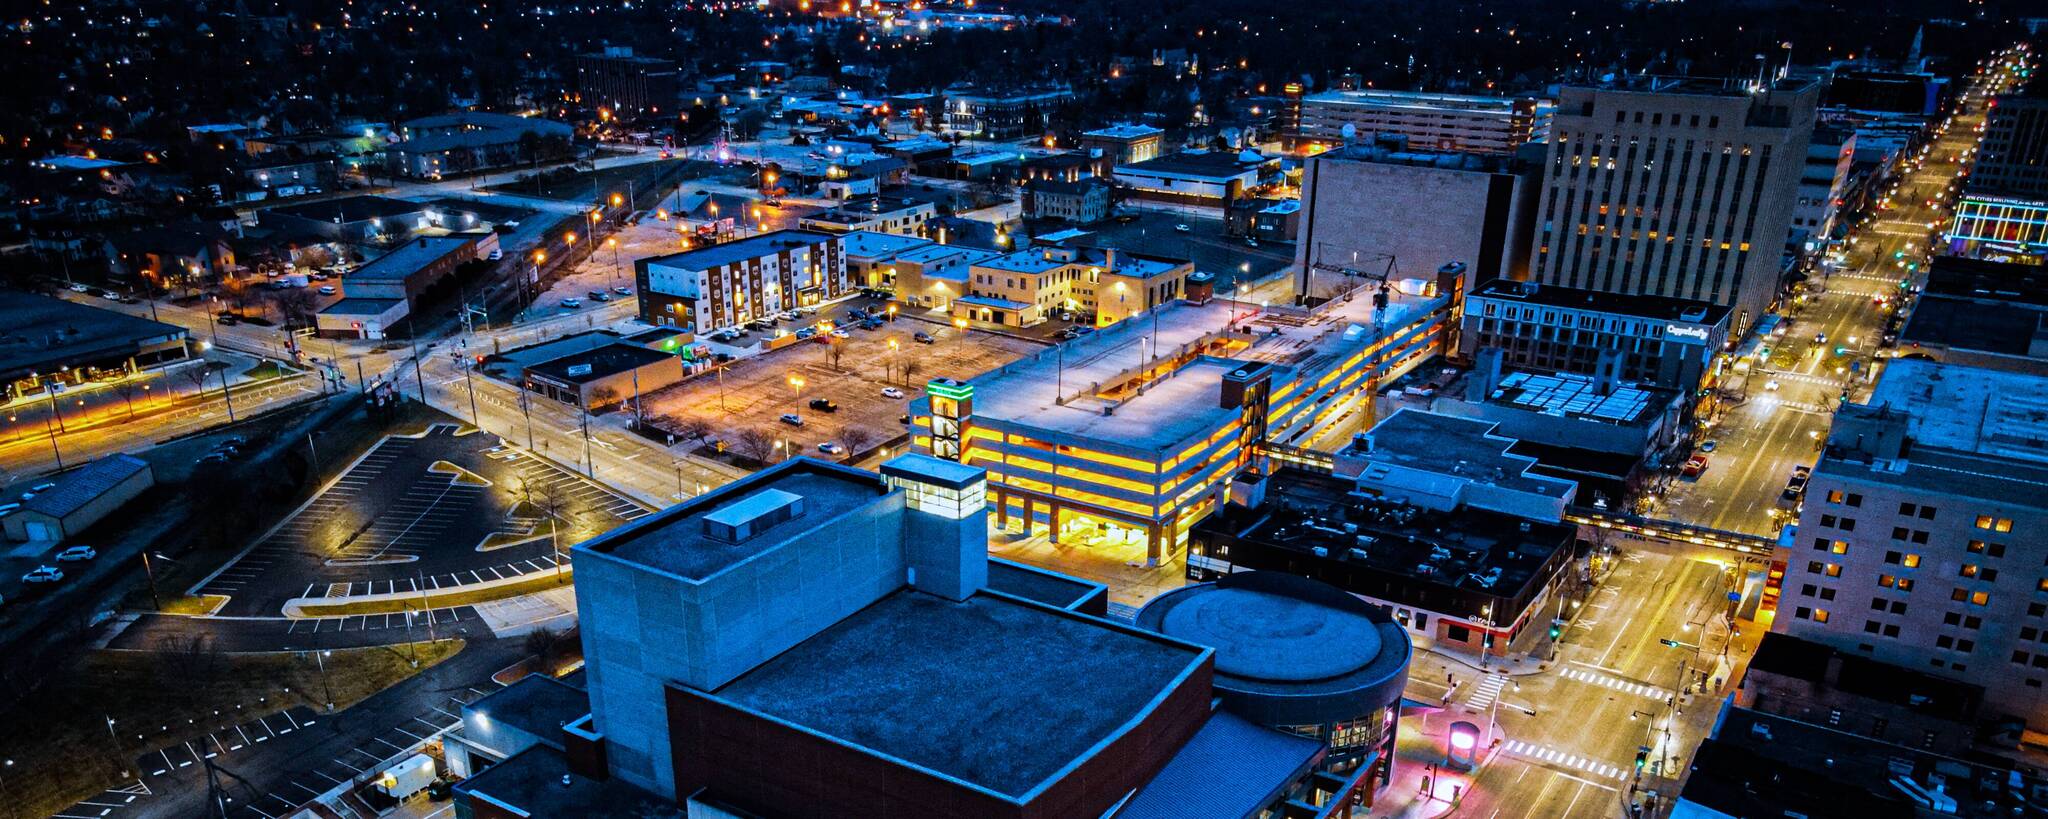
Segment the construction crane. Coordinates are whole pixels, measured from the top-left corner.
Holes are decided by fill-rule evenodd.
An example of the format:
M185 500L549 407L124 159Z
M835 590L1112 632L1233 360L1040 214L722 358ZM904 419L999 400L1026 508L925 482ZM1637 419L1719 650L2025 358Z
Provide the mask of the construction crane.
M1375 325L1379 325L1387 307L1390 295L1390 281L1396 274L1396 256L1385 253L1366 253L1359 250L1339 247L1335 251L1349 254L1348 264L1338 264L1327 260L1326 256L1333 248L1328 242L1318 242L1315 257L1308 266L1309 271L1302 294L1304 301L1313 296L1313 273L1317 271L1340 274L1348 279L1359 278L1378 282L1380 286L1374 295L1376 316ZM1369 269L1361 265L1375 265L1384 260L1384 267L1380 269Z

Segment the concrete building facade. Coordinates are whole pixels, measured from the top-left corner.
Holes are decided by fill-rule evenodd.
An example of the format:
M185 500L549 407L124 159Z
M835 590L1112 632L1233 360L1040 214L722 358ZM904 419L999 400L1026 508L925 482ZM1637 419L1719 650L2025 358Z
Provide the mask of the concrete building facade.
M1308 159L1303 179L1302 211L1295 254L1296 293L1313 293L1310 277L1331 278L1341 269L1384 273L1391 261L1397 276L1419 277L1452 262L1466 265L1465 291L1494 278L1526 279L1528 272L1529 239L1538 182L1536 166L1511 157L1410 151L1364 146L1326 152Z
M1644 76L1623 84L1563 89L1548 151L1532 252L1532 279L1543 283L1615 293L1683 298L1732 307L1738 336L1762 319L1778 292L1785 241L1798 197L1820 84L1812 78L1776 77L1762 83Z
M697 334L730 327L799 307L829 301L851 289L841 237L833 234L801 230L782 230L690 251L635 260L641 320L660 326L673 326Z
M1868 402L1839 411L1823 452L1812 472L1797 528L1781 538L1776 558L1784 573L1772 629L1858 656L1984 687L1988 708L2025 721L2032 731L2048 725L2048 540L2048 420L2043 410L2048 378L1905 358L1890 362Z
M1522 144L1545 142L1553 107L1549 100L1532 97L1489 97L1418 92L1359 89L1330 91L1301 97L1298 129L1291 137L1294 149L1310 153L1349 142L1344 131L1349 125L1354 139L1369 142L1376 136L1401 136L1418 149L1506 155L1515 153Z

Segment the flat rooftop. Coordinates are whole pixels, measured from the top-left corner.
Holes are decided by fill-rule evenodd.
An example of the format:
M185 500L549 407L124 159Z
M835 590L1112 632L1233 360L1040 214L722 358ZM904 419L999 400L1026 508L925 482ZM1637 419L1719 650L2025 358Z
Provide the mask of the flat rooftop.
M1226 151L1210 151L1206 152L1181 152L1162 156L1132 164L1116 166L1118 172L1133 172L1141 174L1165 174L1195 177L1229 178L1239 175L1266 161L1263 157L1256 160L1246 160L1237 153Z
M326 315L369 316L381 315L396 306L404 303L404 299L371 298L363 297L345 297L318 311Z
M1083 137L1105 138L1109 139L1130 140L1163 135L1164 131L1157 127L1140 124L1126 123L1120 123L1098 129L1084 132Z
M1357 485L1343 478L1286 467L1267 477L1266 501L1257 508L1229 505L1197 526L1231 533L1240 541L1259 542L1271 548L1312 555L1317 548L1325 549L1327 558L1366 567L1413 585L1423 584L1512 598L1537 580L1537 571L1560 550L1574 548L1576 527L1528 521L1524 518L1465 506L1453 512L1439 512L1350 495ZM1361 547L1359 535L1370 537L1370 542ZM1482 580L1498 569L1497 580Z
M988 588L1059 608L1069 609L1100 592L1107 593L1103 586L1026 565L992 557L988 562Z
M1911 317L1900 334L1900 340L1910 345L1927 345L2025 357L2033 351L2036 338L2048 333L2048 308L2030 305L1990 302L1924 293L1915 305Z
M561 727L591 713L588 694L581 688L543 674L530 674L511 685L497 690L462 709L482 715L491 720L507 724L534 735L548 742L559 743Z
M834 236L830 234L803 230L778 230L768 233L698 249L655 257L646 260L647 264L691 270L706 270L735 262L769 255L786 249L820 245L832 240Z
M426 207L421 204L388 197L365 195L271 208L270 212L312 220L345 223L419 214Z
M1053 611L993 595L976 595L960 602L901 589L779 655L714 692L718 697L835 739L1007 795L1020 798L1111 737L1199 667L1206 653L1201 649L1089 617Z
M670 358L674 355L629 342L617 341L612 343L580 351L571 352L559 357L526 366L527 372L571 384L583 384L633 370ZM587 372L572 374L569 370L586 366L590 368Z
M1369 429L1363 436L1370 446L1362 451L1356 441L1345 450L1368 460L1439 475L1460 477L1485 484L1551 497L1567 497L1574 488L1567 482L1526 474L1533 462L1507 453L1517 439L1492 434L1495 422L1404 408Z
M1729 307L1701 301L1655 295L1619 294L1553 285L1496 279L1474 289L1470 297L1510 299L1535 305L1588 310L1657 320L1680 321L1717 326L1722 324L1731 312Z
M644 792L618 779L594 780L571 772L562 753L545 745L535 745L458 783L457 790L488 801L516 807L528 816L541 817L575 816L585 819L634 819L647 815L655 800Z
M8 290L0 294L0 333L0 378L21 378L32 372L47 372L64 365L135 352L140 346L188 337L187 329L59 298Z
M928 240L910 236L869 231L854 231L842 237L844 254L849 257L884 258L907 251L936 244Z
M1375 340L1373 301L1362 294L1350 300L1336 299L1307 312L1297 308L1265 309L1251 303L1219 298L1202 305L1176 301L974 377L974 416L1148 450L1165 449L1198 432L1207 433L1238 412L1219 407L1222 377L1251 361L1318 372L1326 371ZM1250 334L1249 346L1235 349L1227 357L1201 356L1151 384L1142 393L1111 401L1088 391L1091 384L1110 385L1134 376L1153 359L1150 350L1173 351L1212 341L1234 322ZM1435 300L1395 293L1385 316L1385 331L1391 333L1424 316ZM1064 392L1064 404L1054 401Z
M1424 112L1458 112L1464 114L1512 114L1520 100L1512 97L1497 97L1404 91L1372 90L1335 90L1306 95L1303 103Z
M929 244L925 246L917 247L898 253L895 260L907 263L927 264L957 257L964 257L969 264L996 257L997 252L956 245Z
M931 208L929 203L911 199L879 197L872 197L862 200L856 200L827 211L808 215L804 219L836 223L850 223L870 220L889 216L923 207Z
M617 557L697 582L705 579L732 565L776 549L796 537L826 525L885 494L888 487L877 477L835 467L807 458L797 458L645 519L651 523L619 532L591 546ZM747 504L752 496L761 489L773 489L803 498L803 513L754 531L748 539L733 543L708 534L705 522L728 508Z
M474 238L463 236L426 236L412 239L347 274L344 281L403 281L428 266L437 263L449 255L466 250L474 242Z
M2048 377L1941 363L1919 359L1903 358L1890 361L1866 405L1887 407L1907 414L1908 433L1916 448L1932 446L1972 454L2048 465ZM1918 453L1909 451L1908 458L1917 460Z
M1605 395L1599 394L1597 381L1590 376L1568 373L1513 372L1504 376L1496 389L1488 398L1489 402L1548 415L1622 426L1638 425L1659 416L1677 395L1676 391L1619 382Z

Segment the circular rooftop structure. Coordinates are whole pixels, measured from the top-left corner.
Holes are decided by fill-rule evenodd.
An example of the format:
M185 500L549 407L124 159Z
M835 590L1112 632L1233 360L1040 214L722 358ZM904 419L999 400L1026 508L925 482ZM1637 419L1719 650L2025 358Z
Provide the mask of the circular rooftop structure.
M1248 719L1274 726L1330 725L1355 721L1396 705L1403 695L1412 648L1407 634L1388 614L1356 597L1319 581L1279 572L1250 572L1231 574L1215 582L1182 587L1153 598L1135 618L1140 627L1214 650L1214 686L1231 710Z

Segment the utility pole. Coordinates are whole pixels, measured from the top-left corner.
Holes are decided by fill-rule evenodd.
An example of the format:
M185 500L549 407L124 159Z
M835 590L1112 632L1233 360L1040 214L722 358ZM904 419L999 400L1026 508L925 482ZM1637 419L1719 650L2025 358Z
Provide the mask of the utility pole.
M235 422L235 415L232 403L231 391L226 370L222 368L219 372L223 385L223 396L227 413L230 423Z
M159 594L148 549L144 548L140 553L147 577L153 604L156 610L161 613L164 609Z

